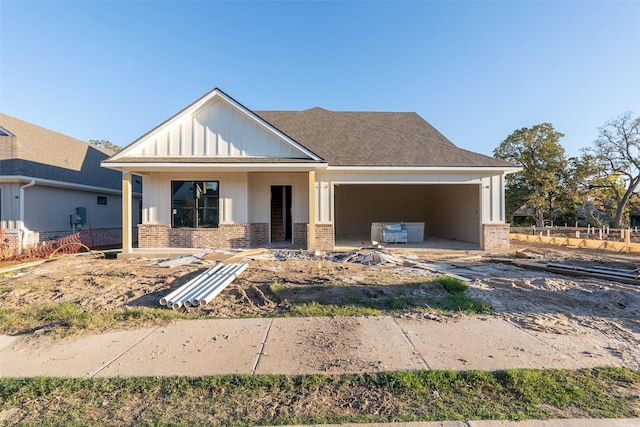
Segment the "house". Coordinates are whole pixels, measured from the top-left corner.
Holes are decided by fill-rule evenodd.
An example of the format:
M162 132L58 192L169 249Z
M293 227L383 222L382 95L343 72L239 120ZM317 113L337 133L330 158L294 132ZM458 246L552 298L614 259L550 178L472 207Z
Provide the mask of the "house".
M138 228L140 248L209 247L252 247L282 242L301 248L331 250L341 239L358 238L368 240L374 223L399 222L417 224L423 235L469 242L482 249L504 249L509 247L509 224L505 223L504 192L505 175L521 169L507 162L458 148L416 113L338 112L317 108L301 111L252 111L219 89L214 89L101 164L122 172L124 202L123 218L130 218L131 175L143 175L145 184L141 223ZM125 235L130 226L125 225L124 253L131 251L131 237Z
M83 230L88 231L86 244L92 245L120 243L122 226L121 213L121 184L120 173L102 168L99 163L108 158L113 152L4 114L0 114L0 229L3 236L0 244L6 247L25 248L43 241L58 239ZM131 196L131 204L141 199L141 182L134 182L135 189ZM137 223L137 206L131 223Z

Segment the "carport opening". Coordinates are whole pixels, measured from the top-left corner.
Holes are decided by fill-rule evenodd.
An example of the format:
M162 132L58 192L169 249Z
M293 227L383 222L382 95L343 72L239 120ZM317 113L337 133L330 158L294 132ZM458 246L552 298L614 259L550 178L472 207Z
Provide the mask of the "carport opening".
M335 204L335 234L336 242L350 240L371 241L372 223L424 223L423 241L427 241L431 238L470 243L480 245L480 186L470 184L341 184L334 186Z

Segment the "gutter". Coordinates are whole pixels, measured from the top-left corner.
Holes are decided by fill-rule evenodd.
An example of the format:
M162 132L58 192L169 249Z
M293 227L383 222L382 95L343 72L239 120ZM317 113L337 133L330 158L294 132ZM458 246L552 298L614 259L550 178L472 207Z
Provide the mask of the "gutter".
M19 228L22 233L21 247L20 248L22 251L26 246L27 237L26 230L24 225L25 207L25 201L24 199L25 189L30 187L35 186L36 182L33 178L28 184L22 185L19 189L19 218L20 226Z

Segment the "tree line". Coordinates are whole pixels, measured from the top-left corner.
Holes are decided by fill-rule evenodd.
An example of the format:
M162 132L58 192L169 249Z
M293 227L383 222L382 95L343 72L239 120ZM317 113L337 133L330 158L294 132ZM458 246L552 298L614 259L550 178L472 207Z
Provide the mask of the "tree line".
M640 209L640 118L629 111L608 121L598 129L598 137L591 145L581 149L579 156L567 158L559 141L565 135L555 130L552 124L544 123L514 131L494 150L494 157L512 162L522 167L522 171L507 175L505 196L507 220L514 225L532 225L536 226L574 224L620 228L630 226L630 215Z

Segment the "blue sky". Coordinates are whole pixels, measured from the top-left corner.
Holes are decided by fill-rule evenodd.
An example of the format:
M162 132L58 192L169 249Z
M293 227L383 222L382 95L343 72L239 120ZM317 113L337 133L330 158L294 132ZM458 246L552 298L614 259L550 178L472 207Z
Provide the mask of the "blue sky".
M272 2L154 1L24 1L0 0L0 111L83 140L106 139L123 147L217 86L251 110L301 110L317 106L333 110L366 111L415 111L460 147L488 155L514 130L548 121L566 135L560 142L569 155L576 155L597 137L598 127L627 110L640 114L640 1L615 2L485 1Z

